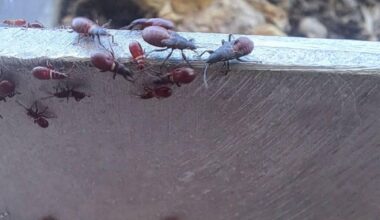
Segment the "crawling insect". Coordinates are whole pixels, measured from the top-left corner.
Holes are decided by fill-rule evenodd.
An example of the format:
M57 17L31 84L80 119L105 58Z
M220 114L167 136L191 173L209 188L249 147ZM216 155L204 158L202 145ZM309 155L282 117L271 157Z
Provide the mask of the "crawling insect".
M75 90L73 86L71 87L67 84L66 83L66 87L61 87L59 84L56 88L55 86L55 92L53 93L49 93L52 95L44 98L42 99L45 99L54 97L59 98L66 98L67 100L68 101L70 97L74 98L75 100L75 101L79 102L81 100L86 97L90 97L90 95L88 95L82 92Z
M164 86L163 86L152 88L145 86L144 89L144 93L139 95L140 98L143 99L149 99L154 98L154 97L158 99L170 97L172 94L172 90L170 87Z
M35 22L30 23L29 22L27 27L30 28L44 28L44 25L41 23L37 21L33 21Z
M9 26L13 26L29 28L44 28L44 25L41 23L37 21L35 21L31 23L28 22L24 19L7 19L9 20L4 20L3 23L9 25Z
M253 42L249 38L245 37L240 37L236 40L232 40L232 34L230 34L228 38L228 42L222 39L222 45L214 51L212 50L207 50L203 52L200 56L202 56L205 52L210 53L210 56L206 60L206 65L204 71L203 78L205 86L208 87L207 82L207 72L209 65L219 62L223 61L226 66L227 70L226 71L226 75L230 70L229 61L235 59L239 61L244 62L244 60L241 60L240 57L247 55L251 53L254 47Z
M2 101L6 102L6 98L8 97L10 98L16 95L17 94L21 94L15 90L16 86L14 82L12 80L8 79L1 79L3 76L3 72L0 68L0 101Z
M161 18L141 18L133 21L127 26L121 28L121 29L134 30L142 30L147 27L152 26L159 26L169 30L171 30L175 28L175 26L173 22L169 20Z
M6 97L12 97L16 94L15 89L15 84L12 82L8 80L4 80L0 81L0 101L2 101L6 102Z
M102 27L97 24L91 20L87 18L83 17L77 17L72 20L72 24L71 26L73 30L80 34L80 36L77 43L79 43L81 35L87 36L91 36L94 40L95 36L97 38L100 45L102 45L100 40L100 36L111 36L112 40L112 43L114 43L114 37L106 31L105 26L108 26L110 22L108 22L102 26Z
M183 84L188 84L195 80L197 74L196 73L193 68L185 67L180 67L172 70L166 74L162 76L159 76L159 79L155 80L154 79L154 84L159 85L171 84L175 84L179 87Z
M97 52L91 55L91 61L94 66L99 69L103 72L109 71L114 73L113 78L114 80L117 74L118 74L122 76L128 81L133 82L135 81L133 72L131 70L121 63L115 60L115 58L113 50L108 53L101 52Z
M138 69L142 70L143 68L144 70L145 58L145 53L141 45L138 41L132 41L129 45L129 49L132 56L133 61L138 64L137 65Z
M39 66L33 68L32 71L33 76L38 79L43 80L51 80L49 79L59 80L64 79L69 77L69 74L56 71L52 65L48 62L47 63L47 67Z
M175 32L158 26L152 26L145 28L142 32L142 36L145 41L150 44L159 47L165 47L167 48L154 50L151 52L157 52L166 50L171 49L171 51L168 55L163 62L161 66L162 67L172 54L175 49L180 49L183 58L190 67L191 65L184 54L183 50L188 49L193 51L197 48L194 43L194 40L192 39L189 40L181 36Z
M49 123L47 119L52 118L56 118L55 114L52 113L47 111L48 109L48 107L44 107L44 108L41 112L38 108L37 101L33 102L33 104L29 107L26 106L17 100L15 101L27 111L27 115L33 119L36 124L43 128L47 128L49 125Z
M27 25L27 21L24 19L6 19L8 20L4 20L3 23L8 25L10 26L14 26L25 27Z

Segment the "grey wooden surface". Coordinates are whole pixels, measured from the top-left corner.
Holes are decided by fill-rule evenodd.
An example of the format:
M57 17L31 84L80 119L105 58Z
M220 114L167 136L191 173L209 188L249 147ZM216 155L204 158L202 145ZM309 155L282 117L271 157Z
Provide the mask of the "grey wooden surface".
M368 42L251 36L256 46L253 54L246 58L263 64L235 63L231 66L233 70L227 77L219 73L221 64L210 67L210 89L205 89L200 78L192 84L175 90L174 96L166 100L140 100L131 95L132 86L120 78L113 80L111 76L87 66L90 52L98 48L87 40L73 47L77 34L61 30L10 29L0 29L0 65L5 72L16 79L17 87L22 94L0 105L0 113L4 118L0 122L0 210L7 210L12 220L37 219L43 215L52 214L63 220L75 219L156 220L171 214L180 216L181 220L324 219L378 219L380 215L380 84L379 69L380 43ZM76 63L74 77L83 81L87 85L81 89L92 95L80 102L51 99L44 102L59 116L51 120L49 129L41 129L26 117L24 110L15 103L15 99L30 104L34 99L44 96L43 88L52 87L51 83L35 80L29 71L42 62L48 57L57 65ZM114 34L118 45L113 48L121 60L129 60L128 41L139 37L139 32L120 31ZM216 48L227 35L186 33L185 36L194 37L202 50ZM189 51L188 55L196 67L202 67L200 60ZM165 53L153 55L150 61L153 65L163 59ZM176 53L171 62L180 62L180 55ZM153 48L143 44L148 51Z

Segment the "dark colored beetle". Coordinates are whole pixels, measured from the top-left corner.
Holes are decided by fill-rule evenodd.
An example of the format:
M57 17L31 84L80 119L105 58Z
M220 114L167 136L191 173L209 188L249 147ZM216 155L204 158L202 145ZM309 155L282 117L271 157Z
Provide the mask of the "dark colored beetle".
M176 86L180 86L183 84L188 84L192 82L196 77L196 73L194 70L194 69L187 67L180 67L172 70L166 74L162 76L158 76L161 77L153 82L157 85L174 84L178 85Z
M175 49L181 50L182 58L187 62L189 66L191 66L186 57L183 50L188 49L193 51L197 48L194 43L193 39L189 40L181 36L177 33L173 31L157 26L152 26L145 28L142 32L142 36L145 41L150 44L159 47L166 47L163 49L158 49L151 52L157 52L166 50L171 49L171 51L168 55L163 62L161 66L162 67L172 54Z
M154 97L159 99L164 98L170 97L172 94L172 89L166 86L161 86L159 87L152 88L146 87L144 87L144 93L140 95L139 95L141 99L147 99L154 98Z
M111 36L112 40L114 43L114 39L113 35L109 34L104 27L110 23L105 24L101 27L90 19L83 17L77 17L72 20L72 29L81 35L87 36L91 36L93 39L97 36L99 44L101 44L100 37L101 36ZM78 38L78 42L79 44L80 37Z
M138 69L142 70L143 68L144 70L145 58L145 54L143 49L138 41L132 41L129 45L129 49L132 56L134 62L137 63Z
M44 99L53 97L60 98L66 98L67 100L68 101L71 96L72 98L76 99L74 100L79 102L81 100L86 97L90 97L84 93L76 90L75 91L74 87L70 87L67 83L66 87L63 87L59 86L55 87L55 92L53 93L49 93L52 95L45 98Z
M251 53L254 47L253 43L249 38L245 37L240 37L236 40L232 40L232 34L230 34L227 42L224 40L222 40L222 46L216 49L215 51L211 50L204 51L201 55L202 56L205 52L210 53L210 56L205 60L206 64L203 77L204 77L204 81L206 88L207 86L207 70L209 66L210 65L219 62L224 62L227 68L226 73L226 74L229 72L230 68L229 61L235 59L240 60L238 61L245 62L239 58L242 57Z
M131 70L121 63L115 60L114 52L112 51L108 53L100 52L98 52L91 55L91 61L94 66L102 71L102 72L109 71L114 73L113 78L115 79L116 75L118 74L122 76L127 80L131 82L134 82L133 72Z
M41 112L38 108L37 101L33 102L32 106L30 107L28 107L16 100L17 103L21 106L27 111L27 115L33 119L34 119L34 123L38 124L39 126L43 128L47 128L49 125L49 123L47 119L52 118L56 118L56 116L52 113L47 111L48 109L48 107L44 107L44 108Z
M166 29L174 29L175 27L174 23L171 21L166 19L160 18L141 18L133 21L129 25L122 28L120 29L135 30L141 30L147 27L152 26L158 26L162 27Z

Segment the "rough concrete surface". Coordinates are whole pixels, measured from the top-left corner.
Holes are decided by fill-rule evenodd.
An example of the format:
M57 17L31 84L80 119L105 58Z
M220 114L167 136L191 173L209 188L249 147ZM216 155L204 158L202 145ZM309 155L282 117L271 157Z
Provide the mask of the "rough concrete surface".
M130 85L121 78L112 79L110 75L85 66L93 44L85 41L79 45L73 46L76 34L63 31L0 29L0 46L1 68L15 78L20 94L0 105L0 112L4 118L0 122L0 209L10 213L7 220L22 220L37 219L50 213L61 220L77 219L158 220L168 215L178 215L181 220L324 219L377 219L380 215L380 110L379 43L366 42L251 36L256 44L255 52L246 59L261 60L262 64L243 63L231 65L233 71L227 76L218 73L222 65L210 66L210 89L205 89L200 78L194 83L176 90L172 98L161 100L141 100L130 94ZM76 63L74 78L86 82L82 89L92 95L79 102L48 99L43 102L59 117L51 120L48 129L40 129L14 101L19 100L27 104L44 95L43 88L52 88L52 84L34 79L30 73L31 68L44 62L43 57L53 59L58 66L63 61ZM128 41L138 36L138 32L117 32L115 50L118 57L128 59ZM216 48L227 35L189 34L205 49ZM153 59L162 59L165 54L157 54ZM180 60L180 54L176 54L171 61ZM194 65L201 67L200 61L194 61ZM189 57L193 60L197 58L189 52Z

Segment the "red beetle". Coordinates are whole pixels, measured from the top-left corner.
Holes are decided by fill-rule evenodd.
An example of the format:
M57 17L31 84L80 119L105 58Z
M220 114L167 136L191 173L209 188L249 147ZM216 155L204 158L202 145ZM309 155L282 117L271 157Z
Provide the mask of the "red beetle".
M122 28L120 29L135 30L141 30L147 27L152 26L158 26L162 27L166 29L174 29L175 27L174 23L171 21L166 19L160 18L141 18L133 21L129 25Z
M64 79L70 76L66 73L59 72L55 70L51 64L47 63L47 67L39 66L33 68L32 73L35 78L42 80L49 80L51 79L58 80Z
M41 23L37 21L30 23L28 22L24 19L7 19L9 20L4 20L3 23L9 25L9 26L13 26L29 28L44 28L44 25Z
M6 19L8 20L4 20L3 23L9 25L9 26L13 26L26 27L27 23L28 22L24 19Z
M179 67L181 68L176 68L172 70L163 76L160 77L160 79L154 81L155 84L160 85L169 84L167 83L176 84L177 86L181 86L183 84L188 84L195 80L197 74L196 73L193 68L185 67Z
M14 82L12 80L8 79L2 79L4 74L2 69L0 69L0 101L2 101L6 102L6 97L12 97L17 94L21 94L15 90L16 86Z
M140 95L139 95L141 99L147 99L154 98L154 97L159 99L164 98L170 97L172 94L172 89L166 86L161 86L159 87L152 88L146 87L144 87L144 93Z
M144 70L145 58L145 54L143 49L138 41L132 41L129 45L129 49L132 56L133 61L136 63L137 63L138 69L142 70L143 68Z
M122 76L127 80L131 82L134 82L134 75L132 71L124 65L121 63L115 60L114 52L113 51L109 53L99 52L97 52L91 55L91 61L94 66L102 71L102 72L109 71L114 73L113 78L115 79L116 75L118 74Z

